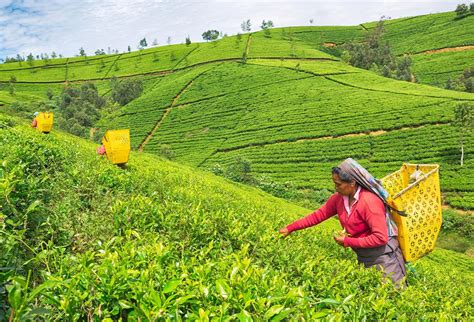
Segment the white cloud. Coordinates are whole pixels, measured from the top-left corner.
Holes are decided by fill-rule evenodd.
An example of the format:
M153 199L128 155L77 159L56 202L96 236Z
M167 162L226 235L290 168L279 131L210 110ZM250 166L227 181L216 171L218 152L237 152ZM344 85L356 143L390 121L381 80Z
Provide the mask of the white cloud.
M170 36L173 43L182 43L188 34L193 41L202 41L201 33L208 29L217 29L230 35L240 31L240 23L245 19L251 19L255 31L263 20L271 19L277 26L308 25L310 19L314 19L314 25L352 25L379 19L383 15L394 18L398 17L453 10L459 1L448 0L441 2L434 2L429 0L411 1L384 0L362 1L306 1L242 0L238 1L222 0L199 1L195 0L169 0L157 1L135 0L105 0L100 2L91 0L0 0L0 58L8 55L49 52L53 51L68 56L76 55L81 46L91 55L98 48L116 48L120 51L125 51L128 45L135 49L140 39L146 37L150 45L155 37L162 46Z

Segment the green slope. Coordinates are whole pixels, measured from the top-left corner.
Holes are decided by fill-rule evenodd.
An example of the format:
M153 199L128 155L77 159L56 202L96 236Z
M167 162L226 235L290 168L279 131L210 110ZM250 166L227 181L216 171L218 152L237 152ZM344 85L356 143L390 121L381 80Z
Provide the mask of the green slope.
M31 319L38 313L44 320L125 319L141 320L172 319L264 320L333 318L338 319L467 319L472 315L473 259L448 251L438 250L416 263L408 279L410 286L399 293L389 284L382 284L378 272L358 268L352 251L337 246L330 236L338 225L334 219L316 228L296 234L285 240L278 239L277 229L309 211L292 205L254 189L231 183L221 178L145 154L133 153L126 169L115 167L95 154L95 145L56 131L44 136L23 125L12 126L12 119L2 115L0 119L1 198L0 242L2 274L0 281L9 280L10 302L14 307L17 320ZM10 312L0 311L4 320Z
M383 176L398 169L403 162L437 163L441 165L442 188L446 195L446 201L457 207L474 208L474 191L468 183L474 179L473 134L467 135L465 165L461 169L459 165L458 131L452 126L454 106L460 101L474 102L474 94L456 92L383 78L366 71L350 67L340 62L252 59L246 66L231 62L215 65L210 69L187 70L164 78L148 93L126 107L109 125L131 126L133 147L137 147L145 141L145 137L151 133L144 146L145 151L159 153L164 145L170 148L178 161L210 169L217 164L228 166L239 156L250 159L254 174L265 174L277 182L291 182L300 188L331 189L330 168L349 155L359 159L378 176Z

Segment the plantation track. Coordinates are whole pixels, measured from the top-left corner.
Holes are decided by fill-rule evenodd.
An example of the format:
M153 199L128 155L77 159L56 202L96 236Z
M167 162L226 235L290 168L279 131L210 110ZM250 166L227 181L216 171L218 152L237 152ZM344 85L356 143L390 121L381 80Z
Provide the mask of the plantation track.
M366 132L350 133L338 136L330 136L308 137L299 138L291 141L291 142L286 139L276 140L268 142L255 142L239 146L228 148L220 148L216 149L213 155L217 153L224 153L243 149L256 146L263 146L279 144L289 144L305 142L310 141L315 141L337 139L341 139L350 137L373 136L378 136L386 133L402 131L406 130L423 128L429 126L438 126L443 125L450 124L450 122L437 122L435 123L428 123L415 126L396 128L389 130L381 130Z
M325 79L335 82L339 84L354 88L370 91L377 92L381 92L393 94L397 94L411 96L425 97L434 98L438 98L449 99L457 101L460 99L455 98L451 98L442 96L430 95L424 95L413 93L407 93L394 91L375 89L371 88L367 88L343 82L343 81L336 80L330 77L324 76ZM474 98L470 99L464 99L462 100L467 100L474 101Z
M107 78L108 75L117 62L117 60L119 60L122 55L123 54L119 54L116 59L115 59L106 73L102 79L103 79L103 80Z
M179 99L181 95L189 89L197 78L205 73L207 70L199 74L186 84L186 86L182 88L180 92L175 96L171 104L165 111L160 119L152 130L138 147L138 151L142 152L145 146L154 134L158 129L164 120L171 111L173 107L176 107L175 104Z
M115 76L116 78L121 79L125 79L140 76L161 76L168 75L175 72L184 70L189 69L200 66L224 62L241 62L241 58L225 58L223 59L211 60L194 64L184 67L179 68L160 71L156 71L144 73L139 73L120 76ZM66 81L69 83L81 83L91 81L98 81L112 78L102 78L92 78L72 80L44 81L17 81L14 83L21 84L60 84ZM328 58L308 58L286 57L266 57L262 56L260 57L256 57L248 58L250 61L255 59L268 60L284 60L289 59L293 60L310 61L339 61L338 59ZM0 84L7 84L10 82L6 80L0 80Z
M414 55L418 55L431 54L447 52L453 52L470 50L474 50L474 45L465 45L467 46L448 47L423 51L414 53L411 54Z

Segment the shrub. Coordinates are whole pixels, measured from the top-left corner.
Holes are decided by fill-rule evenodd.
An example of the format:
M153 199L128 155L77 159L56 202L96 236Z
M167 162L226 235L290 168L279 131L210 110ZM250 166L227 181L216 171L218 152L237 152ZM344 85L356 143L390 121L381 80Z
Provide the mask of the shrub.
M127 104L141 95L143 91L143 85L142 81L138 79L117 81L119 80L115 76L111 80L110 84L112 92L111 95L113 101L123 106Z

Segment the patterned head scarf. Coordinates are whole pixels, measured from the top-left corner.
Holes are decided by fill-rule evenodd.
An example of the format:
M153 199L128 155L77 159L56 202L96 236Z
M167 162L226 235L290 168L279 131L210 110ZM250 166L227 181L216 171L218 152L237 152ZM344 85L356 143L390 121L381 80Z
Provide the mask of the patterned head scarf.
M378 196L383 202L385 206L386 212L386 218L388 229L389 236L397 236L398 233L397 228L391 217L390 213L391 209L398 212L398 210L392 208L388 203L389 194L384 188L380 180L377 179L368 172L365 168L361 166L358 162L351 158L346 158L338 167L344 172L348 174L362 187Z

